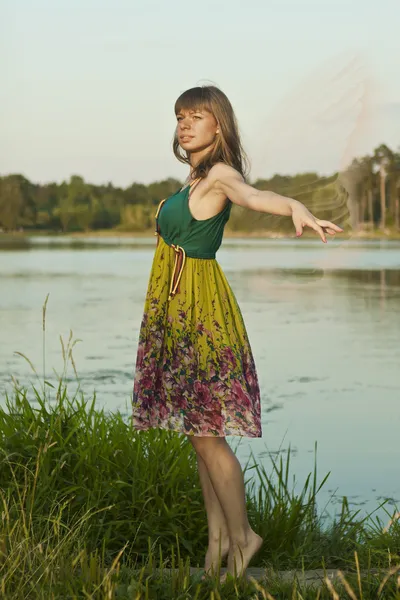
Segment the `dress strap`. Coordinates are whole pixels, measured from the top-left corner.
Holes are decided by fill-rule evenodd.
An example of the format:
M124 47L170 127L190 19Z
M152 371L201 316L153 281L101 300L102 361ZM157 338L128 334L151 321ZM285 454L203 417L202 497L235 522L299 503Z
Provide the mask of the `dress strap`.
M188 198L190 198L191 193L192 195L193 190L196 186L201 180L203 178L197 178L190 183L189 188Z
M180 192L188 188L191 188L192 186L197 184L202 178L196 178L188 184L186 183L180 190Z
M201 181L202 178L200 177L192 181L189 185L190 188L193 188L191 187L197 185L197 183Z
M159 215L159 213L163 204L166 200L168 198L165 198L161 200L159 204L155 215L155 219L157 219Z
M160 235L159 234L158 217L161 209L164 203L167 199L168 198L165 198L161 200L158 206L157 210L155 214L155 230L154 235L156 236ZM159 240L157 236L157 238L157 247Z

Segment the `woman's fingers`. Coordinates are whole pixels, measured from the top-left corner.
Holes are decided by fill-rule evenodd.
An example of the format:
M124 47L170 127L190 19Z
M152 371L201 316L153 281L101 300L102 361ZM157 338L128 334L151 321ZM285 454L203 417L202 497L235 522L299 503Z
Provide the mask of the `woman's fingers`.
M324 232L321 226L317 224L317 223L311 214L311 217L305 216L307 217L300 219L302 220L297 219L293 219L296 229L296 236L302 236L303 226L308 226L315 230L321 237L322 241L326 243L326 240Z
M321 226L317 224L318 223L314 220L310 219L306 224L313 228L320 236L323 242L326 243L327 240L326 239L325 234Z
M329 221L317 219L310 213L304 218L304 214L299 218L300 215L293 215L293 221L296 228L296 234L298 237L302 235L303 229L304 226L308 226L316 231L320 236L323 242L326 243L327 241L325 236L325 232L331 235L343 232L343 228Z
M333 229L336 232L340 232L344 231L343 228L340 227L331 222L324 220L316 219L316 222L320 225L325 228Z

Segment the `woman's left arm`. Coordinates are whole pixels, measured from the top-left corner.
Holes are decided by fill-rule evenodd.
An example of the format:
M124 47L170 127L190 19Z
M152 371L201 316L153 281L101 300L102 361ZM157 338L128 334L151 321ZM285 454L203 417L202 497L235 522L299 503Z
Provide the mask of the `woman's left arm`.
M328 221L318 219L300 202L292 198L283 196L271 191L259 190L247 184L238 171L231 167L222 163L218 163L211 168L209 175L209 179L210 183L216 190L221 191L234 203L249 209L256 211L286 216L291 216L296 229L296 235L301 236L304 226L308 226L315 230L320 236L322 241L326 243L325 231L331 235L342 232L342 228Z

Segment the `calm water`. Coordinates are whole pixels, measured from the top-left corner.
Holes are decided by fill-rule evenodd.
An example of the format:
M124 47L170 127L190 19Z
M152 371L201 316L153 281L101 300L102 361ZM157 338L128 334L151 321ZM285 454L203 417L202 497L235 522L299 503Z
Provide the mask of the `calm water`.
M400 509L399 433L400 429L400 242L330 241L326 245L318 240L272 240L226 239L217 256L240 303L257 365L262 394L263 418L263 439L227 437L229 443L235 448L244 467L251 451L271 471L269 454L293 448L292 470L300 488L313 467L315 441L318 445L317 455L319 479L332 472L320 495L320 509L330 500L328 511L333 514L342 495L347 495L353 508L359 507L362 513L375 509L381 499L388 497ZM49 292L46 325L46 376L54 379L53 369L61 373L63 364L59 336L67 339L70 331L81 340L74 348L74 357L83 390L89 395L96 390L98 406L123 412L128 418L138 335L155 238L131 240L113 238L89 240L85 243L61 239L41 238L19 248L0 250L1 293L0 298L0 394L12 390L11 373L23 386L34 380L30 367L15 351L23 352L34 364L39 373L43 372L42 305Z

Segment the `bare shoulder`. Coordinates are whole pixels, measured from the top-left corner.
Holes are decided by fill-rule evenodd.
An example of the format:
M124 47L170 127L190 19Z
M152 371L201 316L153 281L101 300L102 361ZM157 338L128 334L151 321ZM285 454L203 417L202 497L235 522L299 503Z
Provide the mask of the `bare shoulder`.
M244 182L243 176L233 167L221 162L219 162L213 165L208 174L207 178L211 187L218 190L218 185L221 180L232 179Z

